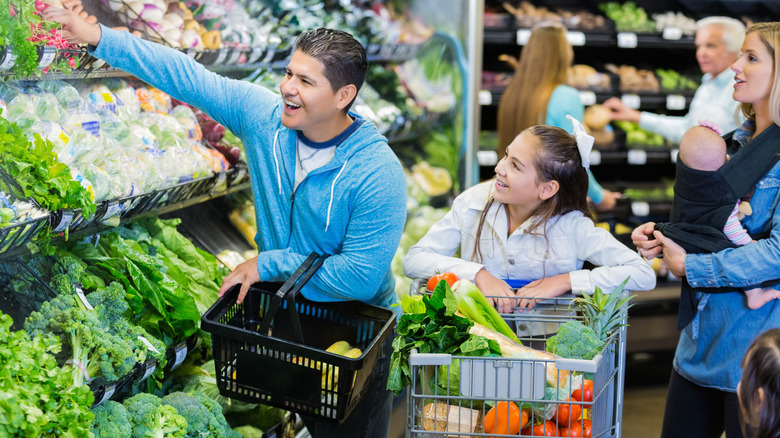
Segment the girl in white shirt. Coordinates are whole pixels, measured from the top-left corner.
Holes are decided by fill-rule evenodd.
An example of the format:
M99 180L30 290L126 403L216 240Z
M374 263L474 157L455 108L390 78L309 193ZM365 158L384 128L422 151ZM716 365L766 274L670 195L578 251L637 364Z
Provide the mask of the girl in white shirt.
M434 224L425 236L409 250L403 264L405 275L411 278L428 278L440 272L454 272L459 278L472 280L486 296L542 298L559 296L569 291L591 294L597 285L607 293L630 276L626 290L648 290L655 287L655 272L639 255L618 241L607 231L595 226L586 198L588 184L587 163L593 140L576 120L568 116L575 126L574 136L557 127L542 125L533 126L521 132L507 148L505 157L495 166L496 178L470 188L456 198L451 209L444 218ZM511 313L514 309L534 307L534 300L498 299L500 313ZM531 281L515 294L506 279ZM585 260L598 267L591 270L582 269ZM459 248L461 257L453 257Z

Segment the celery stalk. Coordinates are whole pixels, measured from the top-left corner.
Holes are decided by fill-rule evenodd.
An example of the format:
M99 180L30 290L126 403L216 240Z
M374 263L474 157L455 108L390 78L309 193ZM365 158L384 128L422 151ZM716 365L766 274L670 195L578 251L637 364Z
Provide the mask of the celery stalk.
M457 303L458 310L467 317L473 321L498 332L508 337L514 341L519 342L515 333L492 305L474 283L468 280L460 279L452 287Z

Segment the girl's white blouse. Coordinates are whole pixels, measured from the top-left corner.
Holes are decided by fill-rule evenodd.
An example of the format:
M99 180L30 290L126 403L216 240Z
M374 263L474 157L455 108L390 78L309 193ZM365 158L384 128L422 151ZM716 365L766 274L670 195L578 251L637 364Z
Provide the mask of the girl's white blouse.
M478 271L484 268L496 277L504 279L534 280L569 272L573 292L592 293L596 285L608 293L630 276L626 290L648 290L655 288L656 278L654 271L643 258L620 242L606 230L598 227L580 212L572 212L552 218L544 228L540 227L531 233L527 232L535 218L529 219L507 237L508 225L506 211L503 205L494 203L488 212L480 238L480 245L483 261L479 264L473 251L480 217L493 188L494 179L470 188L456 198L451 209L440 221L436 222L422 239L409 249L403 263L405 275L411 278L428 278L437 273L452 272L461 278L473 281ZM585 260L597 267L593 269L582 269ZM455 256L459 249L460 258Z

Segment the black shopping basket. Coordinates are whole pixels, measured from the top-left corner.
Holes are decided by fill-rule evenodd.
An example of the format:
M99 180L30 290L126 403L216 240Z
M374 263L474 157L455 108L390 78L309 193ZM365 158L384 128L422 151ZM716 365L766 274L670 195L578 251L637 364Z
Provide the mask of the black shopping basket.
M323 421L344 422L368 388L369 378L386 337L391 334L396 314L391 310L355 301L341 302L312 302L298 293L327 257L312 254L285 283L262 282L252 285L242 304L236 303L240 285L229 289L202 317L202 329L211 333L218 388L222 395L247 402L260 403L307 415ZM363 351L358 358L345 357L325 351L331 344L343 340Z

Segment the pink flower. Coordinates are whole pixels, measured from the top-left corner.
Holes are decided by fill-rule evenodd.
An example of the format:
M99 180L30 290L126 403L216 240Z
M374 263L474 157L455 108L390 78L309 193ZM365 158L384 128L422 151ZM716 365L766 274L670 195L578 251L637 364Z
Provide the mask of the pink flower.
M10 7L10 15L11 17L15 17L17 14L16 12L13 4L11 4Z

